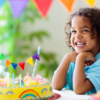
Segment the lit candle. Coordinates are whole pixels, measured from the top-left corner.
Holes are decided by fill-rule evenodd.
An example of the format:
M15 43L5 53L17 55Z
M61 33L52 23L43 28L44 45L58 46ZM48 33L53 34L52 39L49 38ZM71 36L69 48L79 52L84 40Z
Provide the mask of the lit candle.
M20 73L19 80L19 84L21 87L21 75Z
M13 86L15 86L15 76L13 72Z
M9 87L9 76L7 76L7 87Z
M29 73L27 71L27 86L29 86Z

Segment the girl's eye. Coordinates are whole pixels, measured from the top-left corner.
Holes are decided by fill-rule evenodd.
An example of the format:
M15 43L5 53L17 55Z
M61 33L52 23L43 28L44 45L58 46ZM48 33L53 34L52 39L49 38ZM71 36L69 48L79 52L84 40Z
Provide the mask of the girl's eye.
M87 30L83 30L83 32L90 32Z
M72 33L76 33L76 31L74 30L72 31L70 32Z

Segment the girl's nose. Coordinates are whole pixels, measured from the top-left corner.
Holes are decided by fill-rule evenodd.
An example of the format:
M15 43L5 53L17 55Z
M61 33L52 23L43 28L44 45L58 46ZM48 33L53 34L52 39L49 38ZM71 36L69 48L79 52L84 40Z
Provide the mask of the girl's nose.
M81 33L77 32L75 36L75 38L79 39L83 38L82 37Z

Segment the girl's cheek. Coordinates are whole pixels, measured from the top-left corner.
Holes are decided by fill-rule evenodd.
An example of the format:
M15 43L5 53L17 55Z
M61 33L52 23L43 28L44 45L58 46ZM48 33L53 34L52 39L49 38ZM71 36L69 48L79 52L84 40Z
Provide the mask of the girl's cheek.
M71 44L74 49L75 46L74 41L74 37L71 37Z

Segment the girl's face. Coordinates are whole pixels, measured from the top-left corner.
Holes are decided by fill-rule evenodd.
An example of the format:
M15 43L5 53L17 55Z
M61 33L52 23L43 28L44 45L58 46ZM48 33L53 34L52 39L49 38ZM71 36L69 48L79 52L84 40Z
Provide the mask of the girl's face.
M73 17L71 24L72 25L71 28L71 44L73 48L74 48L77 53L86 52L90 52L94 54L95 56L99 51L99 45L100 45L97 37L97 33L95 31L94 37L92 40L91 33L91 24L88 18L79 16L74 16L76 17Z

